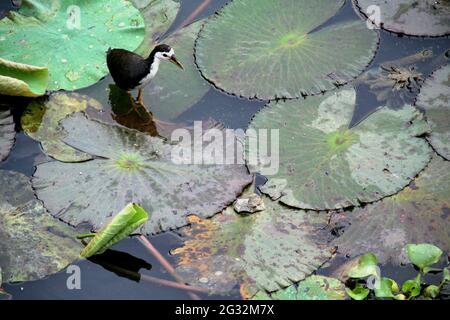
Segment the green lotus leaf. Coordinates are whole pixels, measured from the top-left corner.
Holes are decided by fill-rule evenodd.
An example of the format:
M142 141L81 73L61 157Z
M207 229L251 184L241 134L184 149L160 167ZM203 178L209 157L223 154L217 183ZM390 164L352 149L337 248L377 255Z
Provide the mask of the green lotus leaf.
M427 119L433 130L427 138L434 148L440 155L448 160L450 160L450 84L450 64L433 73L425 82L421 89L421 91L417 98L416 105L425 111Z
M15 128L13 118L10 112L10 110L6 109L0 107L0 162L4 160L8 155L14 143L15 132Z
M105 58L105 53L109 47L118 47L134 51L142 41L144 34L144 22L138 10L128 1L120 1L104 0L96 1L76 0L23 0L22 6L17 12L11 11L4 19L0 20L0 31L1 37L0 56L11 61L48 67L50 76L49 89L54 90L63 89L72 90L88 86L96 82L108 73Z
M71 147L64 143L62 139L66 136L66 132L58 127L58 123L68 115L77 112L86 110L88 107L101 110L102 106L99 102L89 97L75 93L55 93L48 97L39 98L30 103L21 118L21 124L24 132L32 138L40 142L46 154L60 161L67 162L80 162L92 159L92 156Z
M335 240L334 244L338 246L340 253L352 256L356 256L369 251L375 253L380 263L390 262L395 264L410 263L403 249L408 243L428 243L433 244L446 251L450 250L450 204L450 163L443 160L436 155L429 165L410 186L406 188L396 195L365 207L348 214L351 225L342 236Z
M412 263L422 270L440 261L440 259L443 253L441 249L431 244L423 243L421 244L408 244L406 247L406 251L409 259L411 263Z
M297 285L292 285L286 288L273 293L270 295L259 292L252 300L267 300L271 299L276 300L345 300L346 296L344 284L336 279L323 276L313 275L308 277Z
M355 89L343 89L326 95L310 97L302 101L288 101L270 104L254 117L248 132L249 162L252 157L252 145L255 145L255 136L250 133L260 129L279 129L280 149L274 151L279 157L279 171L275 174L268 176L268 181L260 190L290 206L299 208L320 210L342 208L375 201L398 192L403 188L424 168L431 158L432 151L425 139L419 137L430 130L420 111L407 105L397 111L382 107L354 127L348 128L354 112L356 96ZM254 170L259 171L265 167L256 164ZM258 161L263 164L264 158Z
M419 1L415 0L356 0L357 6L365 18L367 18L375 23L379 22L381 27L392 32L416 36L441 36L450 34L450 3L446 0L441 1L429 0L423 0ZM372 9L378 7L379 11L377 16L377 11Z
M63 141L74 148L94 156L95 160L79 163L50 162L38 165L33 178L33 185L38 196L53 215L72 225L88 222L97 230L107 223L107 219L121 210L129 203L136 203L152 214L152 219L139 230L147 234L153 234L187 225L186 217L193 212L203 217L210 217L219 212L235 199L245 186L251 182L252 178L244 165L236 164L227 165L209 164L179 164L174 157L181 151L193 150L192 142L169 143L161 138L149 136L136 131L87 119L83 113L77 113L69 116L60 122L67 134ZM236 143L236 139L228 139L226 147ZM242 163L242 155L236 154L238 163ZM210 145L205 143L204 148Z
M328 235L324 228L327 223L328 215L324 213L310 213L285 207L264 197L266 207L264 211L245 216L239 215L230 207L221 214L209 220L199 218L195 216L191 217L191 226L180 231L186 239L183 246L171 251L177 261L176 271L186 281L197 286L206 287L214 292L229 293L238 284L244 283L254 287L255 293L259 290L264 290L272 292L289 286L304 279L329 259L331 255L327 242Z
M154 113L157 118L165 120L171 120L175 118L199 101L206 93L210 88L209 84L202 78L195 65L194 58L192 54L195 40L202 22L197 22L176 32L162 41L171 46L176 53L177 58L183 63L184 71L169 63L162 63L158 74L144 90L144 100L149 106L150 110Z
M372 253L367 253L359 258L358 263L358 264L351 269L349 270L348 275L349 277L354 278L364 278L372 275L375 276L379 276L378 272L377 263L377 257Z
M377 49L378 37L376 32L367 28L364 22L356 20L326 24L329 19L337 13L346 1L310 0L235 0L206 22L199 35L196 45L196 61L203 75L218 88L236 95L267 100L278 98L296 98L305 95L317 94L348 82L359 75L372 60Z
M148 213L142 208L135 204L129 204L121 211L108 223L100 230L95 235L89 242L87 246L83 250L80 255L83 257L88 258L94 255L104 253L109 248L116 243L127 237L148 220Z
M71 263L78 259L81 246L75 239L76 231L50 216L40 201L36 200L35 196L28 178L22 174L15 172L0 170L0 253L0 262L4 282L12 282L36 280L57 272L61 270Z
M47 67L38 67L14 62L3 59L0 58L0 94L5 95L13 96L36 97L45 94L49 77Z
M358 283L353 289L347 288L345 288L346 293L353 299L356 300L362 300L366 299L370 292L371 291L361 284Z

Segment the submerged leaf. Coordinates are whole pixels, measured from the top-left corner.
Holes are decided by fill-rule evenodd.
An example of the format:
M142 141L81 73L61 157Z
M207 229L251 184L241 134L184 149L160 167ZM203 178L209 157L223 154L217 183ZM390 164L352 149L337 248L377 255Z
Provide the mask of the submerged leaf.
M343 5L345 1L313 0L235 0L221 10L207 21L199 35L196 46L196 60L203 75L219 88L236 95L267 100L277 98L295 98L304 95L317 94L348 82L361 73L371 61L377 48L378 37L376 32L367 28L361 21L355 20L327 24L330 18L334 16Z
M251 182L252 177L242 163L242 154L236 154L237 164L177 164L175 157L180 147L193 150L191 142L184 141L176 145L169 143L163 139L142 134L136 131L87 119L83 114L79 113L65 118L61 123L67 134L63 141L76 149L92 155L96 159L81 163L71 163L51 162L38 165L33 178L33 185L39 199L43 200L50 213L74 226L87 221L97 229L105 225L107 219L121 210L129 203L136 203L152 214L152 219L139 230L149 235L187 225L186 217L190 214L195 213L203 217L211 217L232 202L245 186ZM227 139L228 147L236 145L236 139ZM203 149L210 145L205 142Z
M191 226L181 231L187 239L182 247L172 251L177 261L177 272L189 283L204 287L216 292L228 293L239 283L245 283L253 285L258 290L275 291L291 285L304 279L330 258L331 254L327 244L328 234L324 228L327 223L328 214L324 213L308 213L298 210L290 209L265 198L266 207L264 211L245 216L237 215L231 206L221 214L210 220L203 220L196 217L191 217Z
M3 59L0 58L0 94L5 95L14 96L33 97L45 94L48 83L48 69L45 67L38 67L14 62Z
M425 139L419 137L430 130L421 113L413 107L406 105L401 109L397 110L382 108L370 115L355 127L349 129L356 102L356 91L352 89L343 89L323 96L311 97L302 101L288 101L270 104L255 116L250 125L250 129L279 129L280 144L279 157L279 169L277 173L268 177L268 181L260 190L285 204L298 208L319 210L345 208L375 201L398 192L403 188L424 168L431 158L432 151ZM256 141L249 129L248 136L249 152ZM255 167L256 171L264 169L262 165Z
M105 53L109 47L118 47L134 51L142 41L144 34L144 25L142 17L129 1L100 0L96 1L79 1L74 4L74 0L24 0L18 12L12 11L4 19L0 20L0 33L2 37L0 44L0 54L3 58L22 63L49 67L50 76L49 89L55 90L62 89L73 90L93 84L108 73L105 61Z
M2 273L4 282L12 282L36 280L59 271L79 258L81 246L75 239L76 235L74 230L49 215L40 201L36 200L28 178L21 173L0 170L0 264L3 268Z
M94 255L100 254L104 252L113 245L118 242L127 237L149 219L148 214L143 208L135 204L129 204L121 211L109 222L100 230L97 233L94 238L90 240L87 246L83 250L80 255L83 257L88 258Z
M406 247L406 251L409 259L411 263L415 265L422 270L438 262L443 254L442 250L437 247L433 245L423 243L425 244L408 244Z
M438 1L434 0L388 0L356 0L359 8L362 14L373 22L377 22L379 18L381 27L387 30L398 33L417 36L441 36L450 34L450 4L448 0L442 0ZM372 9L375 5L379 10L379 15Z
M373 252L377 255L379 262L384 263L391 262L397 264L409 262L405 254L402 250L409 243L431 243L446 251L450 250L450 187L450 163L443 160L436 155L429 165L411 185L396 195L348 214L350 218L351 225L342 236L335 240L334 244L338 246L340 253L351 256L356 256L369 251Z
M440 155L448 160L450 160L450 84L450 64L433 73L425 82L421 89L420 93L417 98L416 105L425 111L427 119L433 130L427 138L435 149Z
M15 131L13 118L10 112L10 110L4 109L0 107L0 162L4 160L8 155L14 143Z
M66 132L58 127L59 121L63 119L68 115L77 112L86 110L88 107L100 110L102 107L100 103L94 99L75 93L54 93L49 97L41 98L30 103L21 118L21 124L25 133L32 138L40 142L46 154L60 161L67 162L80 162L92 159L92 156L70 147L61 140L66 136Z

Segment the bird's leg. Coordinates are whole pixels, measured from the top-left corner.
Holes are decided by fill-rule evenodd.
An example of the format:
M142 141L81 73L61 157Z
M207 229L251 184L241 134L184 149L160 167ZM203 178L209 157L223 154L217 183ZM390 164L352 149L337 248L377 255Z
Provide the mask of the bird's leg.
M137 99L138 103L142 105L143 107L144 105L142 94L142 90L140 87L138 90L138 95Z

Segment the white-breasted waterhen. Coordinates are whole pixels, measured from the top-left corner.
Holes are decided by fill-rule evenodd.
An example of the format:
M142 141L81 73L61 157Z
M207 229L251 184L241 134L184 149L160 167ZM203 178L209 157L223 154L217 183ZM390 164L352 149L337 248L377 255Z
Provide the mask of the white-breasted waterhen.
M137 100L140 105L143 106L142 95L142 90L156 75L159 69L160 62L165 60L171 62L183 70L182 64L176 58L174 50L169 45L161 44L155 47L147 58L145 58L133 52L123 49L109 49L107 52L107 65L111 75L116 85L120 88L129 92L134 89L138 89L138 95ZM132 102L135 102L131 95Z

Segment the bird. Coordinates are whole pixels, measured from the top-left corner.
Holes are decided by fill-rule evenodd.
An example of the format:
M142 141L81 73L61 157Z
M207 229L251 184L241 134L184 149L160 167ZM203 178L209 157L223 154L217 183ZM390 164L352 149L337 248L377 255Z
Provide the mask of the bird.
M132 103L135 107L135 101L130 92L131 90L138 89L138 93L137 102L142 106L144 106L142 95L143 88L151 82L158 72L161 61L168 61L180 68L184 69L183 65L178 61L173 48L166 44L161 44L154 47L149 56L145 58L136 53L123 49L115 49L109 48L107 52L107 66L112 78L117 86L121 89L127 91L130 95Z

